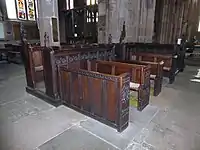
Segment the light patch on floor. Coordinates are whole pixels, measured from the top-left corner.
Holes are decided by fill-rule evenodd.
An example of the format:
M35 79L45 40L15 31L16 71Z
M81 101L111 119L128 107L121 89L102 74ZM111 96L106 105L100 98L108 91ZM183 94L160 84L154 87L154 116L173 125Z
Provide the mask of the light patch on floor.
M189 81L195 82L199 82L200 84L200 79L192 79Z

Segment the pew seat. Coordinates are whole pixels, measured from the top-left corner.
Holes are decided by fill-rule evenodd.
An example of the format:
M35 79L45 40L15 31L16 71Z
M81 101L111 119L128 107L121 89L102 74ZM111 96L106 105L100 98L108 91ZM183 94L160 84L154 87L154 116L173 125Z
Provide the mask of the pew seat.
M132 53L132 54L131 60L143 61L154 62L159 62L163 61L164 62L163 67L163 76L168 77L169 79L169 83L172 84L175 80L175 78L177 71L176 65L174 61L173 62L173 57L175 56L167 55L156 54L148 53Z
M41 71L43 71L43 66L36 66L35 69L36 72Z
M144 65L130 64L118 62L110 61L104 61L94 60L96 61L91 61L91 68L86 68L92 71L109 74L116 75L123 73L130 73L131 75L131 81L129 85L130 86L130 90L138 94L133 95L131 96L135 98L131 100L133 100L135 105L133 106L137 107L138 110L141 111L149 104L150 92L150 68L148 65Z
M130 82L130 89L137 90L138 92L140 85L140 84L132 82Z
M160 94L162 87L163 71L163 66L164 62L163 61L159 62L151 62L145 61L129 60L117 60L117 62L132 64L143 65L149 65L150 67L150 72L151 72L150 76L150 80L153 81L152 88L151 86L151 91L153 91L153 95L156 96L158 96Z
M155 80L156 76L156 75L151 74L150 77L150 79Z

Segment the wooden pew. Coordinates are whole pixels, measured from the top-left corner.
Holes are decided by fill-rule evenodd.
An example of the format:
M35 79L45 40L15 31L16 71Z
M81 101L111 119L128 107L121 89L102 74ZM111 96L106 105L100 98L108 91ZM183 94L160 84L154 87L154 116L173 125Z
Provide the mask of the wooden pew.
M129 92L130 92L129 88L130 78L129 74L125 73L117 75L103 74L104 73L95 72L79 69L69 68L65 66L61 66L59 71L61 80L61 98L64 104L78 111L94 118L110 126L116 128L120 132L121 132L128 127L129 119Z
M153 94L154 96L158 96L161 92L162 88L163 72L163 67L164 63L163 61L159 62L153 62L145 61L129 60L115 60L118 62L131 64L146 65L150 65L150 67L151 73L150 78L153 82Z
M87 48L83 50L81 49L76 49L75 51L71 51L61 50L55 51L51 48L46 48L43 50L44 68L44 78L46 91L46 95L47 95L52 98L56 101L60 101L60 96L59 89L60 91L59 78L59 70L60 66L66 66L76 68L80 68L85 65L86 62L87 64L87 61L96 59L103 60L112 60L114 56L114 51L110 48Z
M122 63L118 62L106 61L92 61L91 68L92 71L109 74L113 75L117 75L128 72L129 74L130 72L131 76L130 89L136 92L131 92L131 96L134 97L134 104L137 108L140 112L141 111L149 104L150 90L150 67L145 65L141 65ZM135 93L137 94L132 94Z
M23 46L21 54L22 58L22 60L24 64L26 76L27 87L32 88L30 89L35 89L36 87L36 83L40 82L44 80L43 71L43 65L42 52L44 47L39 46L31 45L27 43Z
M177 73L176 65L174 64L173 63L173 57L169 55L163 55L148 53L134 53L132 54L130 59L132 60L145 61L155 62L159 62L163 61L164 62L163 67L163 76L168 77L169 79L169 83L172 84L174 82L175 78L175 77Z
M37 46L33 46L35 47L30 46L28 51L29 55L30 67L33 80L34 84L34 87L36 86L35 84L38 82L44 81L43 70L44 70L43 67L43 60L42 53L43 47Z
M168 55L172 56L173 60L172 61L173 65L176 66L176 71L181 72L184 70L185 66L185 61L184 63L185 57L185 50L184 46L182 46L174 44L168 44L150 43L127 43L125 46L125 54L126 59L130 58L132 52L133 53L150 53L164 55Z

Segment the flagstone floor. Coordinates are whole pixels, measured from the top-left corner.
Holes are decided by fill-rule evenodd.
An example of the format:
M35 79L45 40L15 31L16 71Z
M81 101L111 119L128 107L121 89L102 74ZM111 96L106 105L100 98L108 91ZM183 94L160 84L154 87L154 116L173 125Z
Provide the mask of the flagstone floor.
M157 97L151 97L151 103L142 113L133 108L130 109L130 121L129 126L123 133L119 133L114 129L79 113L64 106L55 107L41 100L30 95L25 92L25 86L26 84L23 66L18 65L1 63L0 66L0 150L200 150L200 82L190 82L198 72L199 67L192 67L187 66L184 72L179 74L176 79L175 83L171 85L167 84L163 89L162 93Z

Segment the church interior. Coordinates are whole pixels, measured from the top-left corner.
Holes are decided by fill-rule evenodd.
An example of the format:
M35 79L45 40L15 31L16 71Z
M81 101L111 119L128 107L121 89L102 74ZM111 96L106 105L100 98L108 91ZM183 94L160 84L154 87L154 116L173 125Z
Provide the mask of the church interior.
M62 0L0 0L0 150L200 150L200 56L200 1L195 0Z

